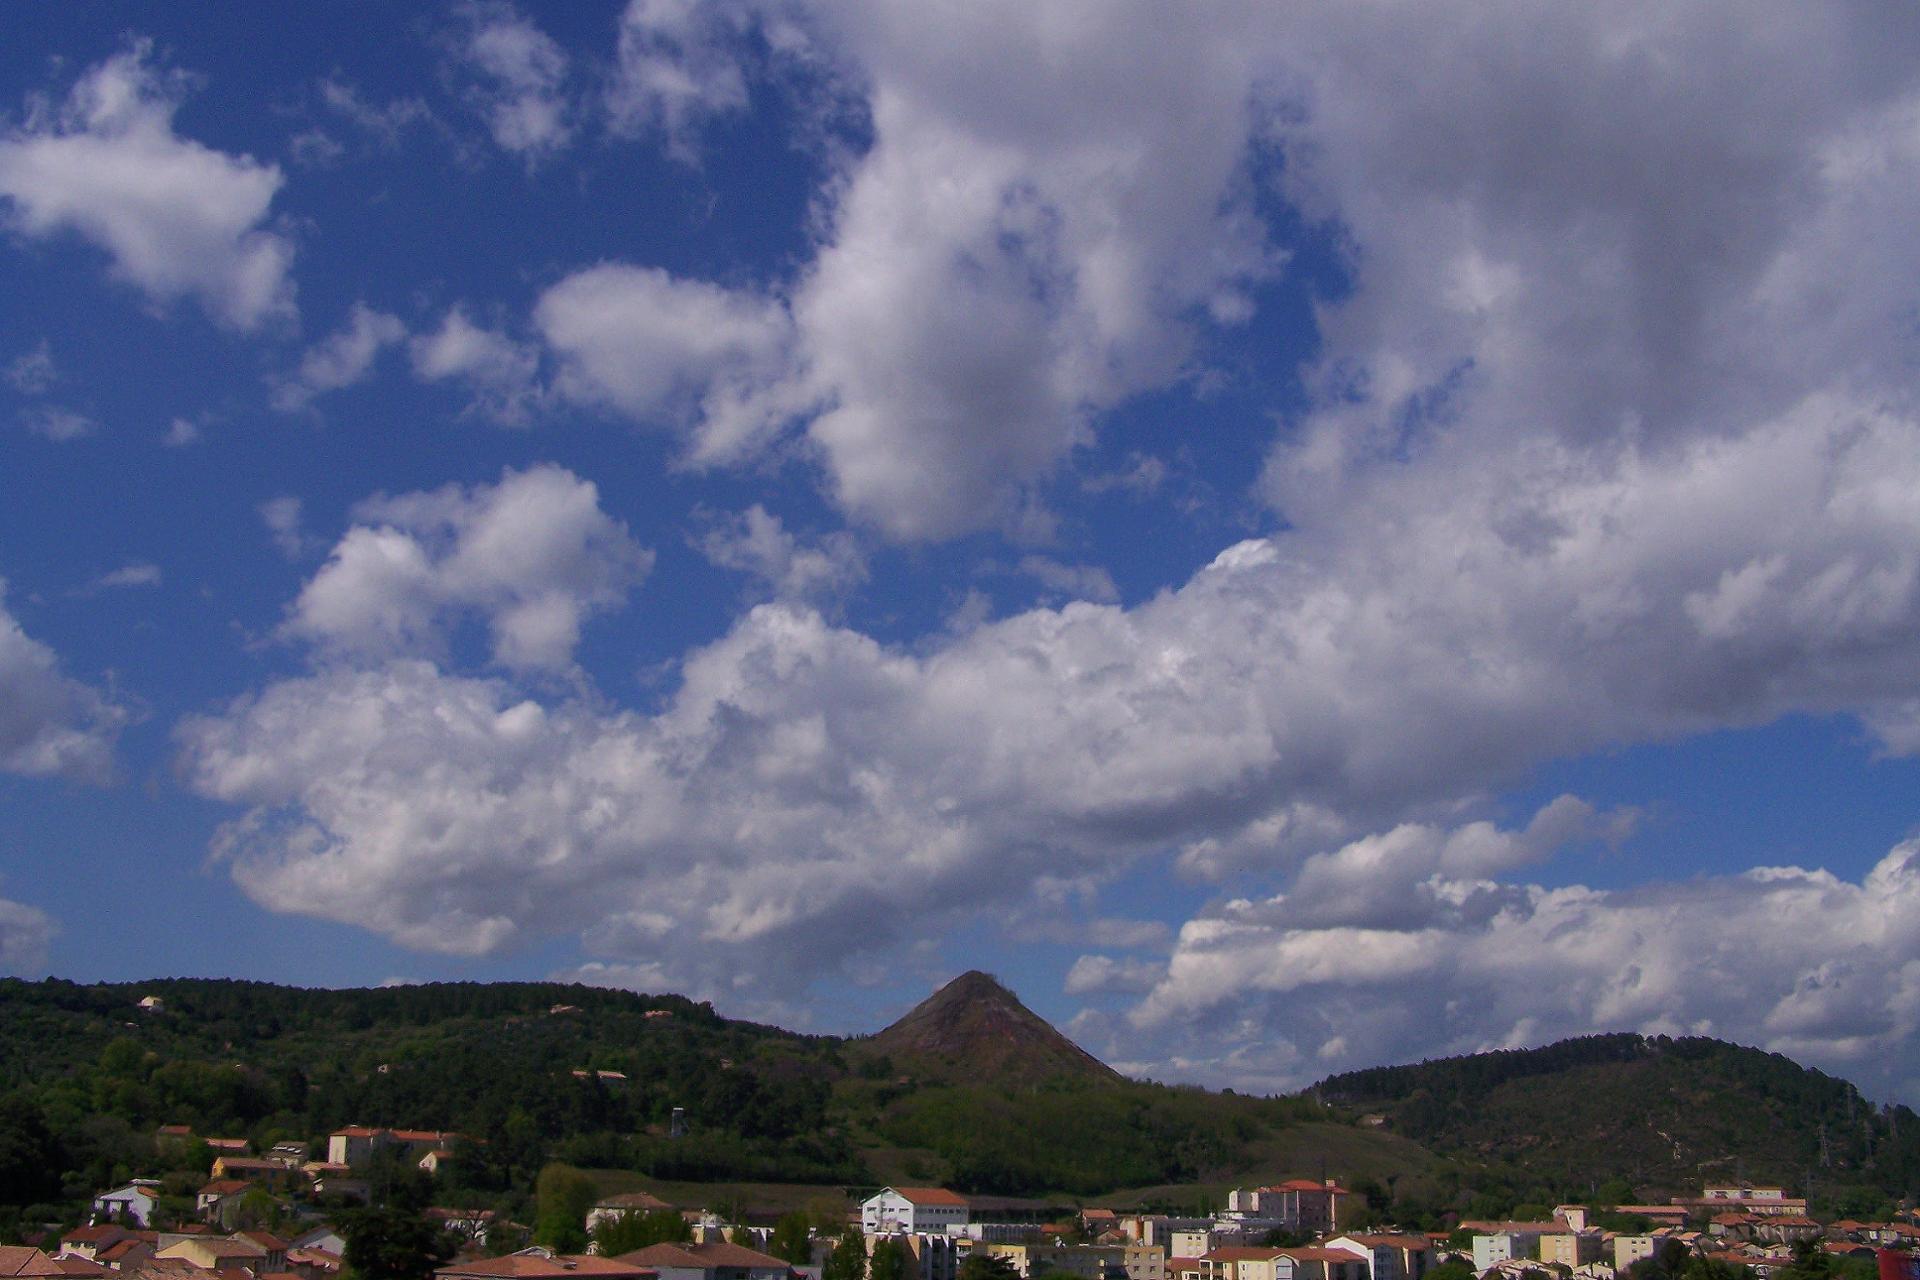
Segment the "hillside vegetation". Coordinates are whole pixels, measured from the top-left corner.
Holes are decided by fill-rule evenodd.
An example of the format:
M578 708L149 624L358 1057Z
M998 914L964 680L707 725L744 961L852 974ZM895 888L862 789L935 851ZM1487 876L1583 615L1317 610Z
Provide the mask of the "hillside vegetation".
M461 1151L442 1199L480 1203L524 1187L547 1160L685 1182L783 1183L858 1188L906 1174L976 1192L1097 1194L1122 1185L1175 1184L1255 1172L1262 1145L1321 1108L1305 1100L1239 1098L1123 1080L1080 1051L999 988L973 990L999 1010L983 1018L948 1000L961 1024L992 1029L1001 1068L989 1076L951 1069L972 1060L963 1038L943 1064L906 1050L895 1063L880 1037L850 1041L728 1020L687 999L554 984L432 984L375 990L309 990L238 981L177 980L113 985L0 981L0 1149L39 1171L0 1187L0 1203L77 1198L122 1177L156 1170L152 1133L161 1124L189 1124L199 1136L248 1136L259 1150L284 1139L306 1140L323 1152L325 1133L349 1123L457 1131L478 1140ZM136 1007L143 996L159 996L165 1010L146 1014ZM667 1134L676 1107L684 1116L686 1136Z
M1334 1075L1312 1091L1326 1101L1360 1112L1384 1113L1392 1130L1493 1175L1588 1195L1610 1181L1658 1193L1688 1191L1707 1181L1741 1179L1811 1188L1811 1199L1838 1212L1858 1211L1920 1191L1920 1118L1905 1106L1874 1107L1850 1084L1776 1055L1711 1039L1618 1034L1577 1038L1539 1049L1505 1051Z
M1215 1204L1230 1185L1294 1175L1340 1177L1356 1190L1360 1214L1435 1227L1452 1215L1501 1216L1520 1204L1663 1197L1731 1176L1813 1186L1815 1204L1862 1215L1920 1188L1920 1119L1904 1108L1874 1109L1849 1085L1772 1055L1708 1040L1615 1036L1336 1076L1296 1098L1261 1098L1125 1080L1073 1045L985 974L966 974L879 1035L848 1040L729 1020L688 999L547 983L435 984L375 990L308 990L237 981L176 980L114 985L0 981L0 1207L48 1206L43 1218L124 1177L174 1171L173 1195L190 1190L191 1172L165 1162L152 1137L160 1124L188 1124L197 1135L313 1143L348 1123L457 1131L471 1138L433 1192L440 1202L520 1210L536 1172L551 1160L596 1170L607 1186L715 1187L715 1199L774 1194L783 1202L835 1201L886 1182L946 1184L966 1192L1187 1209ZM159 996L163 1011L141 1012L144 996ZM668 1132L677 1109L685 1136Z

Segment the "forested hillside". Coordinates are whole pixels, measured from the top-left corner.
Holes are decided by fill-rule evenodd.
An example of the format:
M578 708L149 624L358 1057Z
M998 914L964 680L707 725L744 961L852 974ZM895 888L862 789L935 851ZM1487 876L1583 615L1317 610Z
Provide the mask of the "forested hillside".
M77 1197L121 1177L158 1170L152 1135L160 1124L189 1124L197 1135L249 1137L257 1150L288 1138L320 1144L326 1132L351 1123L454 1130L478 1140L461 1149L443 1199L484 1199L525 1185L548 1159L675 1180L804 1182L857 1187L908 1174L978 1192L1095 1194L1123 1185L1172 1184L1256 1172L1262 1142L1320 1108L1303 1100L1235 1098L1086 1074L957 1083L890 1058L870 1041L807 1036L722 1018L688 999L555 984L435 984L374 990L303 990L250 982L183 980L114 985L0 981L0 1164L16 1149L22 1166L53 1170L0 1188L0 1203ZM669 1117L681 1108L687 1134L669 1137ZM165 1009L142 1013L138 1001L157 995Z
M1865 1216L1920 1187L1920 1119L1905 1108L1874 1109L1849 1085L1776 1056L1708 1040L1614 1036L1337 1076L1296 1098L1260 1098L1124 1080L1087 1058L985 975L966 975L885 1033L847 1041L729 1020L688 999L556 984L441 984L352 991L304 990L247 982L186 980L98 986L0 981L0 1206L66 1205L131 1174L173 1174L170 1195L188 1194L211 1154L157 1150L157 1126L185 1123L200 1137L245 1137L260 1151L283 1139L323 1145L326 1133L349 1123L457 1131L469 1137L433 1192L438 1201L515 1208L547 1161L682 1183L805 1183L840 1191L894 1182L946 1184L971 1193L1092 1197L1192 1208L1236 1183L1327 1171L1354 1186L1359 1211L1422 1226L1560 1200L1662 1198L1733 1176L1811 1187L1815 1205ZM668 1133L676 1108L684 1115L685 1136Z
M1851 1085L1778 1055L1710 1039L1619 1034L1580 1038L1537 1049L1505 1051L1341 1074L1323 1081L1314 1092L1328 1102L1386 1116L1389 1127L1449 1156L1511 1171L1561 1189L1595 1188L1610 1181L1663 1191L1686 1191L1705 1181L1742 1178L1811 1187L1815 1203L1854 1212L1920 1191L1920 1118L1905 1106L1875 1107Z

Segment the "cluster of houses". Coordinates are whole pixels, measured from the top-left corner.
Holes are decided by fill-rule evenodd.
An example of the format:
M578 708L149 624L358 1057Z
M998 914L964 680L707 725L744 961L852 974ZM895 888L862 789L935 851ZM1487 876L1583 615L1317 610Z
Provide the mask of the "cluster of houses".
M865 1199L846 1225L858 1228L870 1254L881 1241L897 1241L911 1260L912 1280L954 1280L969 1257L997 1258L1023 1280L1056 1273L1059 1280L1422 1280L1441 1263L1464 1262L1483 1280L1614 1280L1635 1263L1677 1246L1687 1253L1746 1266L1763 1280L1809 1242L1837 1256L1920 1249L1920 1221L1816 1223L1804 1202L1776 1187L1712 1186L1664 1205L1619 1205L1616 1212L1651 1224L1640 1234L1603 1230L1585 1206L1561 1205L1540 1222L1465 1222L1453 1233L1353 1229L1350 1191L1323 1177L1233 1190L1218 1215L1183 1217L964 1195L938 1187L888 1187ZM366 1183L355 1176L384 1151L431 1171L452 1157L458 1135L447 1132L354 1126L329 1134L325 1160L312 1160L304 1143L283 1143L257 1156L239 1139L197 1139L181 1126L161 1129L161 1142L204 1142L215 1154L210 1178L194 1198L197 1222L158 1221L159 1183L140 1179L96 1196L90 1223L61 1237L56 1249L0 1249L0 1277L112 1277L116 1280L340 1280L345 1244L316 1205L315 1195L365 1196ZM672 1209L686 1217L692 1239L613 1256L559 1254L538 1246L500 1255L500 1226L490 1211L429 1209L441 1227L465 1242L461 1258L437 1271L443 1280L818 1280L838 1233L816 1233L811 1263L792 1265L766 1252L768 1228L673 1206L645 1193L630 1193L596 1203L583 1224L589 1232L607 1217ZM305 1231L286 1237L256 1227L264 1204L275 1221L303 1222Z
M1744 1266L1764 1280L1808 1241L1832 1255L1872 1258L1886 1250L1920 1250L1920 1213L1890 1223L1817 1222L1807 1216L1807 1204L1776 1187L1713 1186L1662 1205L1620 1205L1615 1212L1650 1223L1642 1233L1602 1230L1585 1206L1562 1205L1544 1222L1463 1222L1455 1233L1343 1229L1350 1192L1330 1180L1299 1179L1230 1192L1225 1213L1199 1219L1082 1208L1076 1222L1037 1225L976 1215L979 1203L940 1188L887 1188L862 1204L860 1225L869 1240L900 1239L919 1263L919 1280L953 1280L961 1261L981 1253L1005 1259L1023 1280L1051 1271L1082 1280L1420 1280L1443 1262L1466 1262L1482 1280L1614 1280L1634 1264L1676 1245L1686 1253ZM1277 1237L1310 1242L1280 1246L1261 1243Z

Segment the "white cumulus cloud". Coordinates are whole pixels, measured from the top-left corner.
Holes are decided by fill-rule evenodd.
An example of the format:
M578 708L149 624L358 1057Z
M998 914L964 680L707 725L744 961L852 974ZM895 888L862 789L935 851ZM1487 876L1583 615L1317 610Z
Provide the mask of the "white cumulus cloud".
M490 631L494 660L508 668L559 670L569 667L581 625L591 613L618 605L651 568L653 554L635 544L623 526L600 511L595 486L556 466L506 472L498 484L374 498L358 506L352 526L293 604L282 631L289 637L309 640L329 651L366 658L442 651L450 623L465 614L483 617Z
M0 897L0 974L37 978L43 973L50 944L59 931L57 924L46 912L32 906Z
M62 674L57 657L48 646L29 637L6 607L4 580L0 580L0 770L31 776L55 776L102 782L111 774L115 738L127 718L126 712L102 693Z
M451 40L463 68L472 79L464 93L470 105L483 116L496 145L534 160L565 145L571 137L570 110L565 91L569 60L563 48L511 5L503 0L477 0L462 7L463 30Z
M357 384L369 376L381 351L404 341L408 332L399 318L356 301L343 328L310 348L303 356L295 375L274 387L273 404L282 412L296 412L307 408L317 396Z
M764 439L794 410L787 385L789 325L785 310L776 302L671 275L656 268L607 263L575 273L544 292L535 308L534 319L560 363L554 389L565 398L610 409L642 421L689 430L695 460L725 462Z
M450 308L438 330L413 337L409 348L415 376L426 382L455 380L467 386L473 397L467 411L505 426L523 426L530 422L542 396L537 380L539 353L534 347L517 341L502 332L477 326L460 306Z
M183 78L155 68L149 42L141 41L83 74L61 106L36 103L23 124L0 138L0 193L9 203L14 228L34 238L72 231L108 251L116 275L162 303L186 295L197 297L218 322L245 331L293 313L292 241L263 227L283 177L278 167L216 150L175 133L171 122L185 90Z
M1920 1026L1920 843L1902 842L1857 883L1821 871L1786 866L1615 890L1557 888L1457 875L1438 851L1461 840L1527 842L1522 834L1417 828L1368 839L1369 895L1392 909L1353 917L1295 890L1261 901L1236 901L1184 925L1170 960L1131 1013L1131 1044L1214 1044L1221 1058L1195 1066L1214 1079L1254 1087L1298 1087L1331 1070L1416 1057L1541 1043L1598 1029L1717 1036L1764 1047L1846 1073L1872 1091L1909 1095L1920 1082L1900 1065ZM1285 1066L1263 1077L1231 1066L1234 1051ZM1114 961L1088 956L1084 977L1104 977Z

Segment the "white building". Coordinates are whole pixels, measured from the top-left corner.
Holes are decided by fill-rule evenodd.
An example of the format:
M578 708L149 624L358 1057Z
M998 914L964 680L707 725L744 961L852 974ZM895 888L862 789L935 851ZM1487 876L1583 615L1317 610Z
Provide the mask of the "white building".
M92 1223L116 1222L136 1224L141 1227L149 1227L151 1215L159 1194L160 1182L148 1179L136 1179L126 1185L97 1195L92 1202Z
M1472 1238L1473 1265L1476 1272L1483 1274L1503 1262L1514 1260L1536 1260L1541 1233L1508 1230L1484 1234L1475 1234Z
M1653 1257L1656 1251L1657 1241L1653 1235L1623 1235L1614 1235L1612 1242L1613 1262L1616 1271L1623 1271L1637 1261Z
M952 1191L940 1188L906 1187L899 1188L887 1187L862 1204L862 1231L869 1237L880 1235L948 1234L950 1227L964 1225L969 1222L969 1206L965 1198Z
M1357 1233L1335 1237L1325 1242L1328 1249L1344 1249L1362 1257L1366 1262L1369 1280L1421 1280L1433 1265L1431 1243L1425 1236L1390 1233Z

